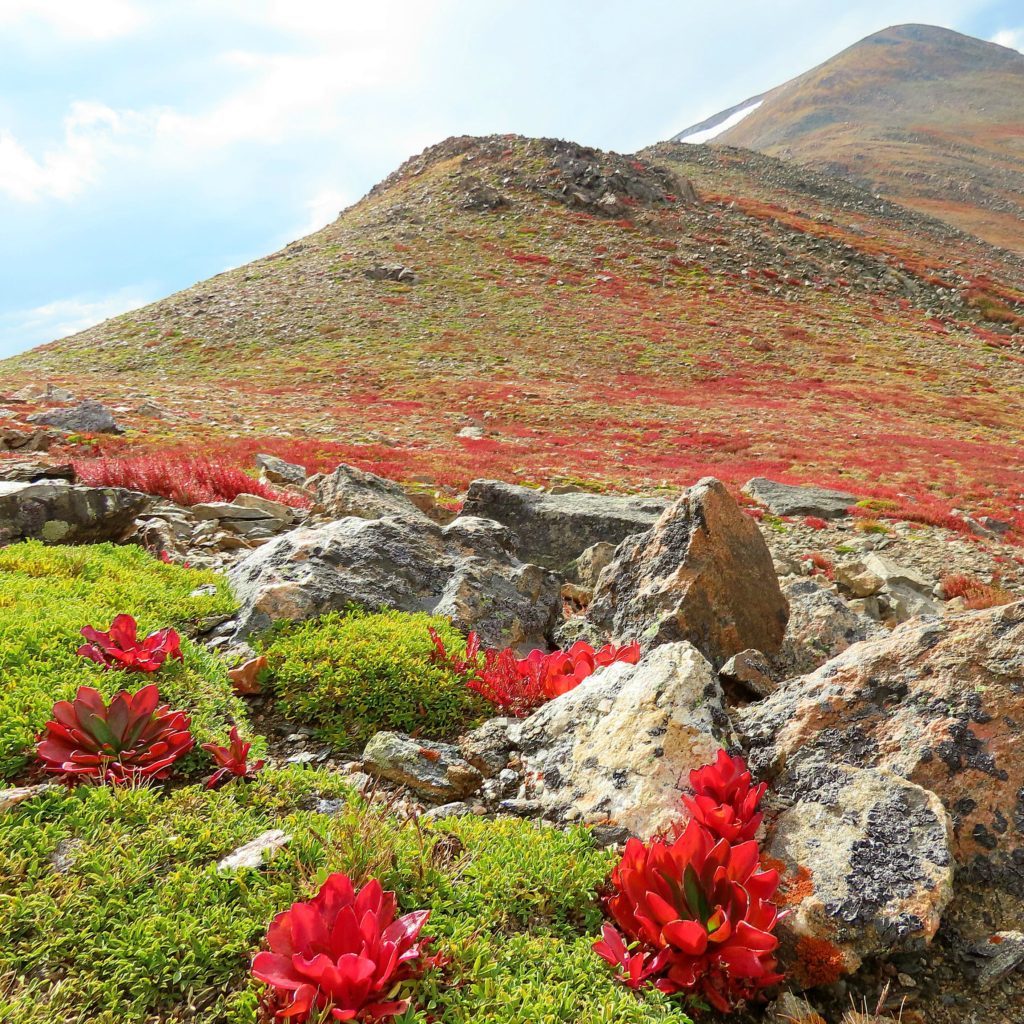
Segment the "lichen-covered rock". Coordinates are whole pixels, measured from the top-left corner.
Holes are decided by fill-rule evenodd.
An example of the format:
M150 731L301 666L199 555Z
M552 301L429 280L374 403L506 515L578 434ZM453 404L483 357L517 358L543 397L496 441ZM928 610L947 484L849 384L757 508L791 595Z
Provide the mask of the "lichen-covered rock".
M50 544L113 541L122 539L133 525L135 518L152 500L146 495L118 488L88 487L70 484L63 480L43 480L35 482L0 482L0 545L26 539L38 539Z
M331 474L323 474L311 480L311 487L315 482L315 507L319 513L337 518L353 516L366 519L375 519L385 516L398 516L413 520L428 519L396 483L342 463Z
M592 590L596 585L601 573L613 560L615 555L616 545L602 541L590 546L577 557L570 567L570 578L581 586Z
M810 672L845 650L852 644L885 633L877 622L858 612L834 592L822 586L813 578L794 580L783 584L782 591L789 605L789 620L781 649L773 660L779 677L789 678Z
M771 656L780 648L789 612L775 573L771 554L754 520L742 512L721 482L706 477L685 492L648 531L628 537L617 549L615 559L601 574L587 618L619 640L640 639L646 649L668 642L689 640L718 667L740 651L753 647Z
M953 821L953 850L959 865L991 883L1024 894L1024 761L1020 751L1024 721L1024 602L935 620L913 620L876 639L857 643L811 674L788 682L765 700L741 709L736 716L754 772L769 779L809 761L886 769L937 794Z
M462 758L459 748L448 744L416 739L398 732L378 732L367 743L362 756L364 771L371 775L407 787L419 796L438 804L460 801L477 791L483 781L482 773Z
M524 721L517 737L527 778L538 780L535 797L547 816L559 820L579 820L617 824L645 838L664 829L683 816L679 785L689 771L713 760L721 747L731 746L733 740L722 692L712 666L691 643L681 642L660 646L635 665L620 663L599 670L568 693L548 703Z
M857 502L857 497L849 493L815 486L801 486L784 484L765 478L753 478L742 487L743 492L766 507L773 513L780 516L814 516L828 519L848 516L848 508Z
M69 408L48 410L28 416L28 422L52 427L69 432L82 433L106 433L121 434L124 430L117 423L111 411L101 403L93 400L84 400L77 405Z
M487 778L492 778L508 767L512 753L517 748L512 732L518 730L518 720L510 717L497 717L488 720L476 729L459 739L459 748L463 757Z
M773 816L770 805L765 853L768 864L778 869L783 879L780 899L788 912L779 925L783 970L805 988L830 982L834 972L848 973L857 969L864 958L898 949L916 949L933 939L952 894L954 863L950 847L950 822L937 795L884 769L863 769L816 759L801 763L773 783L772 805L785 808ZM822 964L820 951L827 946L833 950L831 964Z
M69 463L54 463L32 458L15 457L0 459L0 481L15 482L32 482L51 479L64 480L70 483L75 483L77 476L74 466Z
M470 483L463 514L496 520L510 528L518 538L518 554L523 560L562 570L585 550L598 542L617 544L628 536L648 529L668 505L664 499L587 493L555 494L492 480L477 480Z
M521 563L505 549L500 525L474 519L474 529L465 524L443 528L418 513L416 519L395 516L373 519L350 517L316 527L300 527L274 539L233 566L227 575L239 602L238 637L245 636L279 619L300 620L355 604L370 608L393 608L405 611L428 611L449 616L463 631L475 630L486 645L543 646L560 612L559 583L553 574L537 566Z

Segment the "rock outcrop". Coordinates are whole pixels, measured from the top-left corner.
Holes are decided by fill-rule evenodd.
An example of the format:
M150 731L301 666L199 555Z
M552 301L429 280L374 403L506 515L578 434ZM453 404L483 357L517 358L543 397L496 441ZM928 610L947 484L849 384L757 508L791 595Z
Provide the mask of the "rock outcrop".
M780 516L812 516L826 519L847 517L849 507L857 503L857 497L845 492L813 486L800 486L784 484L759 476L747 482L742 489L744 493L766 507L770 512Z
M512 530L518 541L518 555L525 560L551 568L564 569L587 549L601 542L618 544L626 537L649 529L668 505L665 499L580 493L555 494L492 480L476 480L470 484L463 510L464 514L497 520Z
M900 949L916 949L933 939L954 889L949 817L936 795L884 769L860 769L822 759L805 762L775 781L770 801L785 808L770 818L764 855L768 864L778 869L783 879L779 899L788 912L779 925L785 968L793 979L807 988L834 980L834 974L854 972L865 957Z
M318 513L338 519L351 516L367 519L375 519L395 515L418 520L426 518L398 484L342 463L331 473L312 478L311 486L315 484L315 505Z
M53 409L28 416L28 422L56 428L65 431L79 433L106 433L121 434L123 430L117 423L112 413L102 403L92 400L85 400L74 407Z
M617 639L640 639L646 649L668 642L689 640L718 667L738 652L752 647L770 656L780 649L788 616L787 603L780 590L771 555L754 521L742 511L721 482L707 477L686 491L647 531L629 537L619 546L613 561L601 572L587 619Z
M476 519L472 527L460 519L443 528L426 518L387 517L375 519L349 517L317 527L301 527L270 541L231 568L228 578L240 602L239 635L244 636L279 619L300 620L355 604L370 608L395 608L407 611L427 610L450 616L463 631L476 630L485 645L543 646L560 612L559 580L545 569L520 562L506 551L501 526Z
M48 479L34 482L0 482L0 545L26 539L38 539L50 544L91 542L119 540L130 530L136 517L152 500L146 495L118 488L78 486L65 481Z

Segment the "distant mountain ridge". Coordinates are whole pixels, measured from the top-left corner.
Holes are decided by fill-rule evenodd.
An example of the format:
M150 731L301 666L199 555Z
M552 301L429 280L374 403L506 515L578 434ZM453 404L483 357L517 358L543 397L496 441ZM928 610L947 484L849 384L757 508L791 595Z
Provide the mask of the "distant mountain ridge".
M672 141L707 141L717 126L713 142L749 148L841 176L912 208L944 220L997 245L1024 253L1024 53L932 25L900 25L875 33L793 80L735 105L675 135ZM756 104L742 119L724 127L729 117Z

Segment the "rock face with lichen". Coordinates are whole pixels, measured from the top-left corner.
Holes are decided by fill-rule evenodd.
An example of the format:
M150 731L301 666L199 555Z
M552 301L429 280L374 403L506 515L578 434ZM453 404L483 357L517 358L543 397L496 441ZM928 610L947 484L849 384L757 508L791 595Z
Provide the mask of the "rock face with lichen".
M1024 712L1024 602L937 620L914 620L877 639L855 644L812 674L790 682L763 701L740 710L737 720L755 772L771 780L810 763L884 769L936 793L950 816L953 830L952 851L959 865L1015 892L1024 892L1024 766L1020 751Z
M717 667L742 650L753 648L769 656L779 650L785 631L789 609L780 589L769 550L754 521L743 513L722 483L710 477L700 480L669 507L649 530L629 537L618 546L614 561L602 571L587 618L617 639L639 638L646 648L681 640L689 640Z
M764 856L782 874L781 900L788 912L778 927L787 969L801 985L812 986L833 980L820 962L820 950L830 949L833 969L845 973L855 970L865 957L902 949L918 948L933 938L952 894L954 862L950 847L951 831L948 817L938 796L884 769L858 768L811 759L787 772L773 783ZM811 949L819 951L819 957L806 955Z
M37 539L49 543L78 543L120 540L130 529L136 517L152 500L147 495L115 487L90 487L73 485L64 480L46 479L33 482L0 482L0 545L27 539Z

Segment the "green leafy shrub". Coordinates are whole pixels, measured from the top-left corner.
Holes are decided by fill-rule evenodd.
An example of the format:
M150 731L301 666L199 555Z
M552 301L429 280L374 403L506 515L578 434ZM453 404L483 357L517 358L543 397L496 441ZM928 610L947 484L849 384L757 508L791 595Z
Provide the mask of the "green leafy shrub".
M129 683L122 672L109 672L77 655L83 625L106 627L119 612L132 612L145 632L170 625L187 631L209 617L232 612L235 606L222 579L212 573L188 570L159 561L140 548L127 546L47 547L37 542L25 542L0 549L0 780L14 777L31 757L34 738L44 726L56 701L72 699L80 685L94 686L108 699ZM163 701L186 710L192 718L192 730L198 742L223 739L229 720L246 721L244 705L232 694L223 664L205 648L183 642L184 662L165 665L157 678ZM205 761L204 755L193 753L183 763L183 768ZM197 587L213 584L214 593L192 596Z
M450 669L431 661L433 646L427 628L436 628L449 651L465 653L465 638L444 618L393 611L371 613L355 610L285 627L264 641L272 677L284 713L290 718L318 726L326 737L343 747L360 744L376 731L392 729L433 738L450 736L487 713L487 705Z
M615 857L595 847L586 828L559 830L528 821L460 818L415 826L356 796L335 773L294 768L266 771L249 786L207 791L195 785L172 790L80 787L35 798L8 811L0 835L0 1020L16 1024L144 1024L157 1019L168 1024L256 1024L259 988L249 979L249 964L274 914L313 894L332 870L363 877L370 872L399 894L403 910L430 908L429 932L452 962L442 973L432 970L416 989L415 1007L402 1022L461 1024L690 1024L679 1004L651 990L638 997L618 984L591 948L601 919L595 893ZM281 828L292 837L263 870L217 871L218 860L269 828Z

